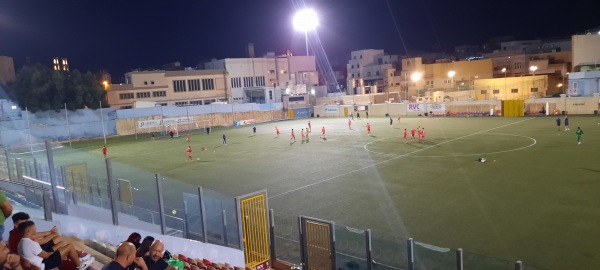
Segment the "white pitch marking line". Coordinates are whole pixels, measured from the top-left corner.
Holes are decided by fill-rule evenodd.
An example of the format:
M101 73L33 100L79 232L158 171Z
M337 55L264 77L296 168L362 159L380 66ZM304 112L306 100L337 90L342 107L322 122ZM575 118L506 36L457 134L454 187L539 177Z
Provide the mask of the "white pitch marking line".
M281 196L287 194L310 187L315 185L333 180L365 169L377 166L381 164L407 156L415 153L423 151L436 146L457 140L465 138L487 132L497 129L512 125L533 119L534 118L529 118L500 126L486 130L478 132L463 136L453 139L439 143L405 154L401 155L385 160L357 169L335 176L325 179L303 186L271 196L268 199L276 198Z

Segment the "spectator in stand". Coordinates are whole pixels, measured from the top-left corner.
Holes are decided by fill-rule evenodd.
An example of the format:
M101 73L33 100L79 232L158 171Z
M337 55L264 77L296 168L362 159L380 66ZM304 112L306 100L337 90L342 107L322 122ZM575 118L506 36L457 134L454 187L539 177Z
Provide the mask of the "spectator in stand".
M136 257L136 251L135 247L132 243L126 242L122 242L117 248L115 259L103 267L102 270L126 270L127 268L135 263L139 269L144 270L148 270L148 269L144 261L141 257Z
M144 256L143 258L148 270L177 270L175 267L171 266L163 259L164 251L164 246L163 241L157 240L152 243L149 250L148 255Z
M15 270L23 270L23 268L20 263L21 259L20 256L19 256L15 254L11 254L8 248L4 242L0 242L0 265L4 268L2 269Z
M38 232L32 237L41 247L45 251L50 252L54 252L54 247L58 245L62 245L61 243L67 240L58 233L57 227L53 227L50 231L42 232ZM30 216L26 213L22 212L18 212L13 215L12 218L14 225L14 229L10 231L9 236L8 246L9 250L13 253L18 254L18 247L19 243L23 237L23 232L17 228L22 223L29 220ZM87 260L92 256L82 251L77 251L80 260Z
M136 250L141 246L140 240L141 242L141 236L139 233L135 232L133 232L128 238L126 241L131 243L135 246Z
M18 250L20 255L34 265L44 270L49 270L61 266L63 256L64 257L68 257L76 266L80 270L86 269L93 263L94 258L90 256L89 259L81 261L75 249L69 244L59 245L53 246L53 252L44 251L36 241L32 240L33 236L37 233L35 223L32 221L26 221L19 224L19 229L23 231L23 237L18 246Z
M0 241L3 241L3 236L5 228L4 227L4 223L7 218L11 216L13 209L13 208L6 196L3 190L0 190L0 209L2 212L0 215Z
M139 248L137 249L136 253L136 257L141 257L145 256L148 252L151 246L155 239L154 238L150 236L146 236L143 240Z

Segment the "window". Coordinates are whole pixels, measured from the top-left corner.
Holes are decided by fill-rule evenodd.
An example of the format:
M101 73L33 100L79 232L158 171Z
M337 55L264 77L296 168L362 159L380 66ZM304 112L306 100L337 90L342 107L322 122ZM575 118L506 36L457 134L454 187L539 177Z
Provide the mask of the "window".
M166 106L169 104L165 103L158 103L159 106Z
M354 65L351 65L352 70L354 67Z
M175 102L175 106L184 106L188 104L188 102L186 101L178 101L180 102Z
M354 56L353 59L356 60L356 56Z
M269 90L269 99L272 100L273 100L273 91L271 90Z
M361 67L360 66L360 64L357 64L357 68Z
M173 83L174 92L185 92L186 90L185 80L174 80Z
M132 99L134 98L134 94L132 93L126 93L122 94L119 94L119 98L122 99Z
M132 106L130 105L126 105L128 106L121 106L120 109L132 109Z
M259 76L255 78L256 80L256 85L259 86L265 86L265 77L263 76Z
M199 79L195 79L191 80L188 80L188 87L189 91L199 91L201 90L200 81Z
M285 74L288 72L285 70L280 70L280 74Z
M481 94L487 94L487 90L481 90Z
M355 76L355 74L351 74L351 77L354 78Z
M136 93L136 98L150 98L151 94L150 96L150 92L138 92L140 93Z
M380 72L378 71L376 71L376 76L379 76L380 74Z
M357 77L360 77L360 73L359 74L358 72Z
M244 87L252 87L254 86L253 82L252 77L244 77Z
M166 95L166 91L154 91L152 94L153 97L165 97Z
M190 105L202 105L202 100L193 100L195 101L190 101Z
M537 87L535 88L531 88L531 92L535 93L538 92L538 88Z
M371 72L367 72L367 75L368 77L371 76Z
M511 89L511 93L518 93L518 89Z
M231 78L231 79L232 88L237 88L242 87L241 80L241 78L239 77L235 78Z
M361 60L363 58L361 54L360 57Z
M493 92L493 94L499 94L500 93L499 89L494 89Z
M146 81L144 81L144 85L147 85L149 83Z
M519 62L518 62L514 64L514 68L517 69L521 69L522 67L521 63Z
M268 74L274 74L275 72L275 70L270 70L269 69Z
M214 84L214 79L202 79L202 86L203 90L213 90L215 89Z
M304 96L292 96L294 97L289 97L289 102L295 102L304 101Z
M151 85L154 85L154 81L151 81Z
M378 58L378 63L380 66L383 62L383 59L382 58Z

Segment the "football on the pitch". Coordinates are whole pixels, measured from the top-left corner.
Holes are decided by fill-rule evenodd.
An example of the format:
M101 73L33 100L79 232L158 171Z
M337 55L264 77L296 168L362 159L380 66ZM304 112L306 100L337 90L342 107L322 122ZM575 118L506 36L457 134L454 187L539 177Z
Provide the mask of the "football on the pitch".
M483 162L482 163L487 161L485 160L487 159L483 158L478 159L481 161L479 162Z
M198 161L201 159L199 158L195 159Z

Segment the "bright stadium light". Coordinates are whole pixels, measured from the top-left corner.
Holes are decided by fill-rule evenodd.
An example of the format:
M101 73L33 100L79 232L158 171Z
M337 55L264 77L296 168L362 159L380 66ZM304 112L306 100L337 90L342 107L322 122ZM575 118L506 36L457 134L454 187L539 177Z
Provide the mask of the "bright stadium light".
M456 72L452 70L448 72L448 76L449 78L453 78L455 76Z
M318 17L315 11L311 9L305 9L297 12L293 19L293 25L296 31L305 32L306 50L306 55L309 56L308 47L308 32L314 30L319 24Z

